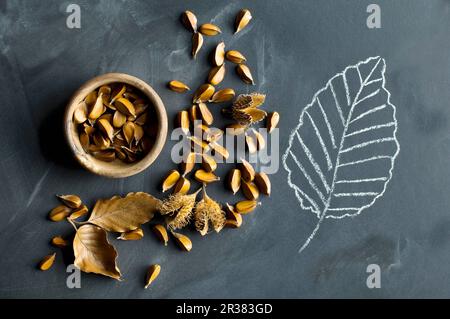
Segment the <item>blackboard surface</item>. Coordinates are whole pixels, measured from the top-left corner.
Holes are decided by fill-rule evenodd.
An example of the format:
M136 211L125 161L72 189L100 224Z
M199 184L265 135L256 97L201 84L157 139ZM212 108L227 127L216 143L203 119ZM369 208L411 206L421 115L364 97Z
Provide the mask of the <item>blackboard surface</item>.
M423 1L417 0L377 1L381 9L381 29L369 29L366 24L368 1L298 1L105 1L81 1L81 29L66 28L68 1L2 1L0 5L0 179L0 253L0 297L9 298L237 298L260 297L286 298L397 297L449 297L450 231L449 197L450 117L450 2L446 0ZM36 269L36 263L53 249L48 243L51 236L71 234L68 224L48 222L46 214L56 204L55 193L77 193L91 205L96 199L136 191L146 191L161 197L158 186L165 172L174 165L170 163L170 151L175 142L169 140L155 164L143 173L126 179L114 180L91 175L74 163L66 148L61 129L62 113L71 94L84 82L96 75L112 71L132 74L150 83L161 96L171 118L190 103L187 96L178 95L164 88L168 80L179 79L195 87L203 81L208 69L207 54L219 40L246 54L256 82L254 88L246 87L231 71L225 82L240 92L261 91L267 94L266 108L281 113L280 156L286 148L290 131L296 126L300 112L333 75L371 56L382 56L386 62L386 85L397 108L398 138L401 148L391 180L383 197L357 217L324 222L314 239L302 255L296 252L315 226L316 219L311 213L301 209L293 192L286 182L287 174L281 164L278 173L272 176L273 193L254 214L247 216L241 230L229 230L203 238L191 231L194 247L190 253L181 253L174 244L164 247L156 241L146 225L144 239L134 243L112 240L119 251L119 262L125 281L119 282L99 276L82 274L81 289L67 289L65 266L60 253L53 268L45 274ZM195 62L189 58L190 35L179 22L179 14L186 9L194 11L202 22L213 21L225 30L220 37L206 39L204 48ZM234 16L242 7L249 7L254 17L248 29L236 36L231 35ZM147 265L158 262L163 268L157 282L147 291L142 288ZM366 284L368 264L378 264L381 268L381 289L369 289ZM225 201L233 199L220 187L211 187L211 195ZM227 170L224 166L219 172L223 176Z

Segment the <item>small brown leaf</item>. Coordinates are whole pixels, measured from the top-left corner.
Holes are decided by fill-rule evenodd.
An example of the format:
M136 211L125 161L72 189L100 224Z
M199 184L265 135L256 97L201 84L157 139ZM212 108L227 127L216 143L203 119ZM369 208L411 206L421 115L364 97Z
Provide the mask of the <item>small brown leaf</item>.
M168 85L171 90L175 92L182 93L187 91L191 89L184 83L180 81L175 80L171 80Z
M161 270L161 266L157 264L150 266L147 272L146 279L145 289L147 289L150 285L159 275Z
M238 64L236 67L236 71L237 73L245 83L253 85L255 84L250 70L247 65L243 64Z
M221 33L221 29L217 26L213 24L209 23L208 23L201 25L199 28L199 32L206 36L214 36Z
M108 231L117 232L125 232L133 230L152 219L156 210L159 200L149 194L142 192L135 193L130 193L124 197L115 196L109 199L101 199L97 201L92 212L88 222L95 225L99 226Z
M163 225L159 224L158 224L153 227L153 231L160 241L166 246L167 246L168 240L168 234L166 229Z
M235 26L236 30L235 33L237 33L246 27L252 18L251 12L247 9L242 9L238 14L236 17Z
M197 19L194 13L188 10L186 10L182 15L182 17L181 18L183 23L189 31L196 32L197 30Z
M56 255L56 253L53 253L53 254L45 256L41 261L39 264L39 268L41 271L45 271L51 268L54 262Z
M213 67L209 73L208 78L208 82L212 84L212 85L216 85L220 84L223 80L226 72L225 63L223 63L223 64L219 66Z
M214 63L216 66L220 66L224 63L225 55L225 44L224 42L220 42L216 47L214 53Z
M192 55L194 59L195 59L203 44L203 37L201 33L197 32L196 31L193 35L192 40Z
M104 275L115 279L120 280L121 274L116 262L117 257L117 253L115 249L108 241L106 231L101 228L94 225L86 224L77 229L73 243L73 249L75 257L74 265L82 271L89 273L94 273Z

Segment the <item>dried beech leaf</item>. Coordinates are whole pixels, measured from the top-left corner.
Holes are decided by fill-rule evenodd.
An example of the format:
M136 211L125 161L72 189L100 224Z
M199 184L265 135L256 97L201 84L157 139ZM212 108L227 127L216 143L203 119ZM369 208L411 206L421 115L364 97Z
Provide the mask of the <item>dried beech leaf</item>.
M75 257L74 265L82 271L88 273L94 273L99 274L120 280L121 274L116 262L117 257L117 253L115 249L108 241L106 231L101 228L94 225L86 224L77 229L73 243L73 249Z
M252 18L251 12L247 9L242 9L238 14L236 17L235 26L236 30L235 33L237 33L246 27Z
M142 192L135 193L130 193L124 197L115 196L109 199L102 199L97 201L92 212L88 222L95 225L99 226L108 231L119 232L121 233L133 230L152 219L156 210L159 200L149 194Z
M145 289L147 289L154 280L158 277L161 270L161 266L157 264L150 266L147 272L146 279Z

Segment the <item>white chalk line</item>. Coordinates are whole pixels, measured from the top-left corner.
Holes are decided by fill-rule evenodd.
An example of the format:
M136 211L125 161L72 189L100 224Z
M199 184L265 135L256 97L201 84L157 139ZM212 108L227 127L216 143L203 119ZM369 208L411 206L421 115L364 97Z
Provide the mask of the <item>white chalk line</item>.
M330 79L325 86L315 93L311 103L303 110L306 111L312 106L316 100L326 124L334 147L336 143L333 132L329 119L325 110L318 97L324 91L330 89L335 99L335 105L339 113L342 123L343 114L337 99L336 93L332 84L333 80L340 76L343 78L348 105L351 102L346 74L351 69L355 67L360 78L361 86L356 95L348 116L347 125L343 122L344 129L344 133L341 139L340 151L343 147L343 143L349 124L353 122L352 117L353 110L364 87L371 84L382 81L382 88L387 94L387 103L393 110L393 123L379 124L382 126L373 125L372 127L363 129L348 135L356 135L383 127L394 126L393 138L390 139L396 142L396 151L391 157L387 156L391 160L391 164L388 177L379 177L370 179L352 180L345 180L337 181L336 176L340 158L340 152L338 152L333 178L333 182L329 193L332 194L334 190L335 184L348 182L353 183L384 181L382 192L369 192L374 197L369 204L359 207L338 207L328 208L331 197L330 195L322 212L318 211L318 206L311 198L304 196L302 199L302 192L296 185L291 182L291 176L292 172L286 164L287 156L291 155L297 165L305 176L309 176L301 164L291 150L294 134L303 124L303 116L301 116L298 124L289 137L289 145L283 157L283 164L288 173L288 183L294 190L302 208L308 210L310 210L318 216L319 221L312 233L300 249L300 252L306 248L318 230L324 218L330 218L339 219L360 214L364 209L371 206L378 198L384 194L388 183L392 177L392 172L394 168L394 161L400 150L400 146L395 138L397 130L396 110L395 106L390 103L390 92L385 89L385 77L384 77L386 66L384 60L380 57L370 57L364 61L360 61L356 66L349 66L342 72L337 74ZM363 81L359 67L362 64L366 64L377 58L376 65L372 68L368 76ZM375 70L382 60L383 66L380 72L382 77L369 81ZM353 212L338 216L330 215L326 215L326 211L335 212ZM317 187L312 180L309 180L311 188L323 195ZM382 109L379 107L369 111L358 119ZM377 143L387 141L387 139L379 139L364 143ZM304 203L304 199L308 201L312 206L308 206ZM353 147L364 147L362 143ZM322 202L325 198L319 195ZM364 196L369 196L368 191ZM364 99L359 100L360 104ZM387 107L384 104L383 108ZM378 92L372 94L378 94Z
M356 135L373 130L389 127L395 126L395 122L388 122L390 123L376 125L366 128L350 133L346 134L345 137L347 137Z
M390 142L395 140L395 138L391 137L387 138L384 138L373 140L366 142L360 143L347 148L341 151L340 153L346 153L352 151L352 150L362 148L373 144L377 144L386 142Z
M292 158L303 174L308 181L311 187L318 195L324 204L326 204L326 202L325 198L323 194L316 185L315 183L298 160L294 154L290 150L290 154Z
M387 179L387 177L378 177L376 178L356 179L352 180L340 180L336 181L336 184L347 184L362 183L367 182L382 181L386 181Z
M339 165L338 167L341 167L354 165L368 162L381 159L389 159L392 157L390 156L385 155L382 155L378 156L374 156L372 157L359 160L348 162L340 164Z
M309 118L315 132L323 151L327 162L328 170L331 170L333 166L332 165L329 153L326 146L318 129L313 119L310 114L306 111L305 110L305 114L307 114Z
M317 98L317 102L321 111L330 136L331 142L334 149L338 148L337 147L335 140L335 138L332 130L331 125L325 112L322 106L319 98Z
M313 167L316 172L321 180L327 192L331 191L330 190L330 187L319 165L314 158L311 152L297 132L297 138L305 153Z
M348 123L351 124L370 114L371 114L384 109L386 108L386 104L382 104L384 105L378 106L367 111L361 114L357 117L353 119Z
M352 193L337 193L333 194L333 196L338 197L360 197L371 196L375 196L379 194L378 192L356 192Z

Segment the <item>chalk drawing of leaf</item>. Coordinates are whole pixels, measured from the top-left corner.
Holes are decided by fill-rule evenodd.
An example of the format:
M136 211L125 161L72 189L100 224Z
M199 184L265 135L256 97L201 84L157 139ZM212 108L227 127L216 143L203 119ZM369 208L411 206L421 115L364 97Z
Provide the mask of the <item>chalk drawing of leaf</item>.
M373 205L377 198L382 197L393 172L395 159L399 152L400 146L396 138L397 124L395 106L390 103L390 93L385 87L385 76L386 64L382 57L371 57L366 60L347 68L330 79L325 86L314 95L311 103L304 108L300 115L299 123L291 133L287 149L283 156L283 165L288 173L288 184L294 190L302 208L317 214L318 222L313 232L299 250L300 252L307 247L325 218L339 219L360 214L365 209Z

